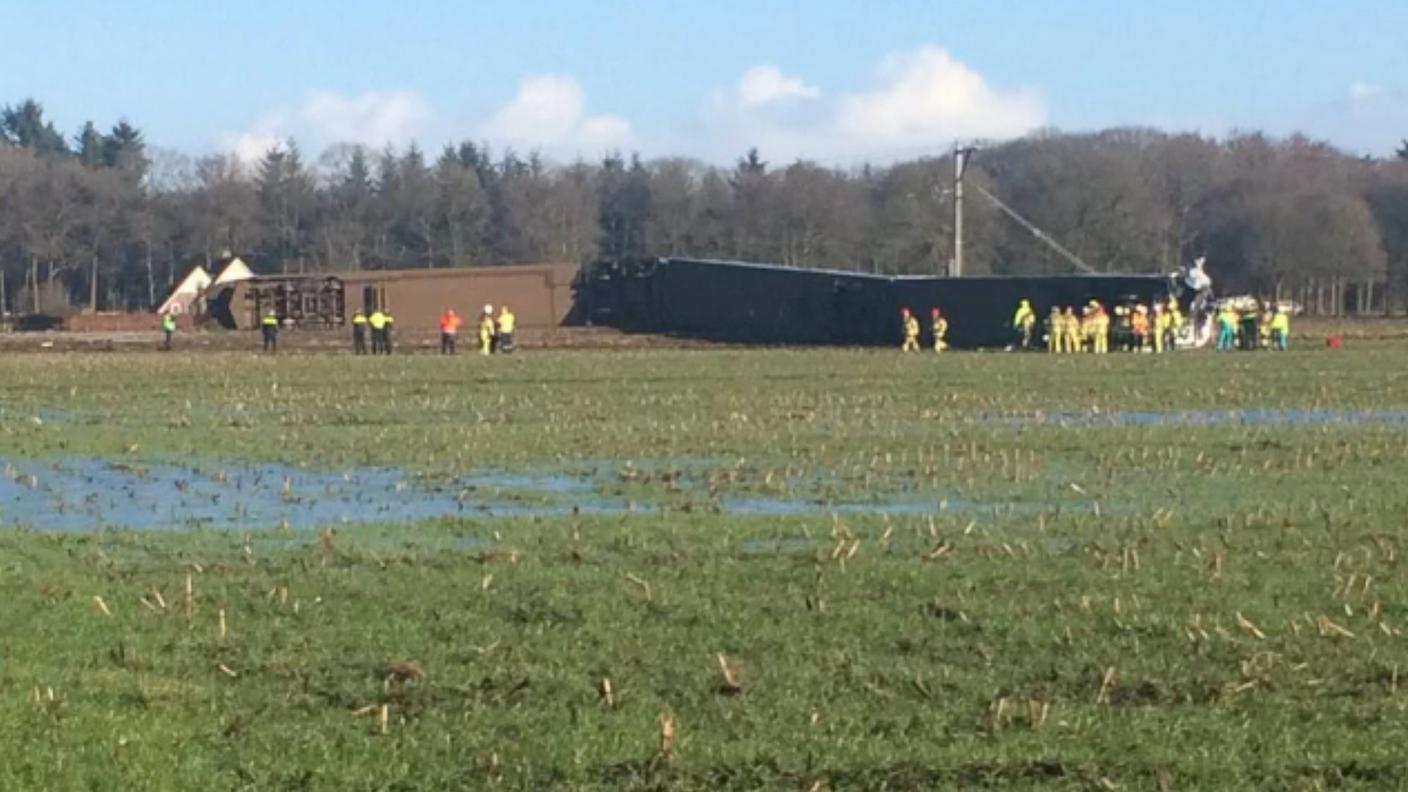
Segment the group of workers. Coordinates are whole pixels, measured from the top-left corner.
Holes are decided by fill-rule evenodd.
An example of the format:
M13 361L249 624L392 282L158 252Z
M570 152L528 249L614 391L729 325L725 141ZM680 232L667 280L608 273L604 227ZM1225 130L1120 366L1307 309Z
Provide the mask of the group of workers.
M1112 337L1118 350L1161 353L1175 348L1175 339L1187 322L1176 301L1156 302L1151 307L1139 302L1114 306L1113 315L1098 300L1092 299L1078 312L1074 306L1052 306L1044 327L1047 352L1055 354L1085 352L1104 354L1110 350ZM1263 312L1254 304L1240 311L1226 302L1215 315L1218 327L1217 349L1289 349L1290 315L1286 306L1266 304ZM1030 301L1022 298L1013 315L1011 326L1014 341L1007 349L1032 350L1037 339L1038 317ZM919 351L922 331L920 320L907 306L901 312L902 352ZM949 325L939 308L931 308L930 332L934 351L941 352L949 348L946 341Z
M1112 335L1116 341L1115 348L1130 351L1147 351L1161 352L1173 348L1175 335L1185 321L1176 304L1155 303L1151 317L1149 308L1143 304L1116 306L1112 315L1099 300L1091 299L1078 311L1074 305L1052 306L1045 322L1046 350L1055 354L1089 353L1106 354L1110 351ZM1013 316L1012 325L1014 340L1012 348L1026 351L1035 348L1037 315L1029 300L1021 299Z
M510 354L515 350L514 337L516 325L516 317L506 305L500 305L498 316L495 318L493 304L486 304L480 314L477 327L480 353L485 356L496 353ZM463 323L462 318L451 308L441 314L439 321L440 337L440 349L442 354L451 355L456 353L459 330Z
M901 309L902 330L904 339L902 346L904 352L919 351L921 330L920 322L907 306ZM941 352L949 348L946 340L948 328L948 322L939 308L935 307L931 309L931 317L930 326L933 351Z
M371 354L391 354L393 349L392 332L395 320L389 311L378 309L367 315L361 310L356 311L352 319L354 353L359 355L368 354L366 339L369 331L371 338ZM510 353L514 350L514 337L516 318L507 306L501 306L496 319L492 305L486 304L479 318L478 331L481 354L488 355L495 352ZM464 321L454 309L447 309L439 316L440 354L451 355L456 353L459 333Z
M351 317L353 350L356 355L390 355L393 351L393 334L395 319L389 310L377 309L369 314L359 309ZM496 317L492 305L485 304L479 319L478 336L481 355L515 352L516 317L506 305L500 307ZM461 317L452 309L447 309L439 318L441 354L455 354L459 330L463 323ZM275 311L269 310L260 319L263 352L276 353L281 323ZM164 334L163 349L170 351L177 326L175 316L168 312L161 316L161 328Z
M391 355L393 350L393 333L395 322L394 316L388 310L376 309L369 315L360 309L355 311L351 321L353 332L353 350L355 355L365 355L369 353L367 342L368 334L371 339L370 355Z
M1216 347L1218 351L1269 349L1284 351L1289 349L1290 315L1285 305L1272 305L1269 301L1263 304L1248 301L1239 307L1229 303L1222 304L1216 313L1217 336Z
M1129 351L1150 351L1158 353L1174 349L1176 336L1186 321L1176 302L1155 302L1152 309L1141 303L1116 306L1112 316L1098 300L1090 300L1078 316L1073 306L1052 306L1046 322L1047 351L1054 353L1072 353L1088 351L1098 354L1108 353L1113 335L1118 349ZM1025 320L1026 329L1019 330L1025 348L1030 346L1031 327L1034 323L1034 316L1027 301L1023 300L1016 313L1019 318L1025 313L1031 318Z

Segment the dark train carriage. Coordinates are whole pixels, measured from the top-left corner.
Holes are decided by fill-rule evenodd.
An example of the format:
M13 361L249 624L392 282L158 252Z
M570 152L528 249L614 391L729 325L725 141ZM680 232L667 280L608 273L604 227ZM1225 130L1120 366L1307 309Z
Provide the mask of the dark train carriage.
M1171 281L1166 275L1098 275L1008 276L966 277L962 278L904 277L894 279L895 313L902 307L909 307L925 320L933 307L939 307L950 323L948 342L958 348L1002 347L1013 340L1012 321L1018 301L1025 299L1030 301L1041 326L1052 306L1076 308L1077 312L1093 298L1108 308L1129 301L1138 301L1147 304L1171 298Z
M927 324L930 308L939 307L950 321L949 341L953 346L974 348L1006 345L1012 339L1011 320L1019 299L1030 299L1040 318L1054 305L1082 305L1094 298L1109 306L1130 298L1148 302L1169 297L1173 282L1165 275L1077 275L951 278L894 276L709 260L670 258L601 262L584 270L577 286L578 299L590 321L619 328L717 340L763 343L879 345L899 342L899 309L909 307Z

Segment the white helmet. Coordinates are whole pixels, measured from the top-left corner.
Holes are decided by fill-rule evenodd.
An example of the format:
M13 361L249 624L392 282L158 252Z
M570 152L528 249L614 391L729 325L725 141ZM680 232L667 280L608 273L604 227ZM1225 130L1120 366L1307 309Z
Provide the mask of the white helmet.
M489 314L493 312L493 308L492 304L485 304L483 310L484 313Z

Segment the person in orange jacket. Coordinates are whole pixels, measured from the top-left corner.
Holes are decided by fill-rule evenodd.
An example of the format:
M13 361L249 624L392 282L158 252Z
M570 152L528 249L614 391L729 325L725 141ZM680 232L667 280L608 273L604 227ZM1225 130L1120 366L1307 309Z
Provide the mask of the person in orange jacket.
M1134 308L1131 322L1134 339L1134 345L1131 351L1140 352L1147 350L1150 346L1151 328L1147 306L1138 303Z
M441 354L455 355L457 336L462 321L458 314L452 309L447 309L440 315L439 324L441 336Z

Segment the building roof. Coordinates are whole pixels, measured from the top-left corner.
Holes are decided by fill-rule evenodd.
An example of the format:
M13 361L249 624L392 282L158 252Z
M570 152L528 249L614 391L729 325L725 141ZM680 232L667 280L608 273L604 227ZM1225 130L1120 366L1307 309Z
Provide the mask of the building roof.
M173 288L168 296L157 309L159 314L172 313L186 313L196 298L207 288L212 284L212 278L204 267L197 265L190 270L184 278Z
M254 277L255 273L238 257L230 257L223 265L214 279L212 285L219 285L247 279Z

